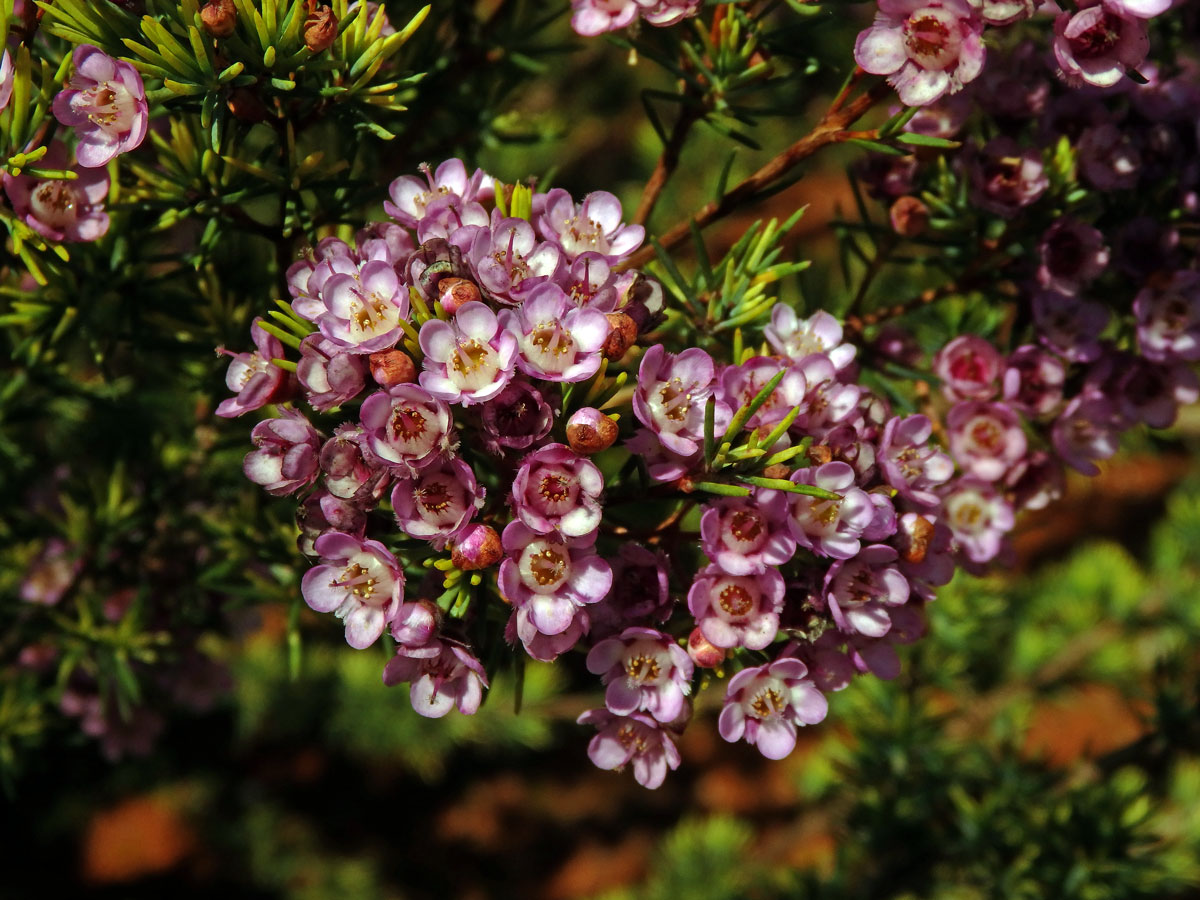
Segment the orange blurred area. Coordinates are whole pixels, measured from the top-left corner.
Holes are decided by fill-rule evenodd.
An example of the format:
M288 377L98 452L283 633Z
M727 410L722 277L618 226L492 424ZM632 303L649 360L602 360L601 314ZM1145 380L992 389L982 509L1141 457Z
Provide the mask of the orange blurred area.
M127 882L172 869L190 856L196 848L196 837L177 810L162 796L151 794L132 797L94 814L87 826L82 841L82 873L84 881L93 884L105 884Z

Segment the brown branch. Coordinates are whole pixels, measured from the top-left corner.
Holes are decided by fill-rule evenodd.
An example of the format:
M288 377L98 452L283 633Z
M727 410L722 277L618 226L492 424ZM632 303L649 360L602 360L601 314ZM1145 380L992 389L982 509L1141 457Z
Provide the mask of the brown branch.
M697 109L684 104L652 174L645 187L633 220L633 224L644 224L649 218L665 186L677 167L681 151L692 126L703 114Z
M705 205L688 220L678 223L659 238L659 244L667 251L684 242L690 234L692 223L701 228L726 215L782 177L798 164L826 146L838 143L854 137L876 137L875 132L852 132L845 130L892 90L886 83L880 82L868 92L837 108L831 107L811 131L717 200ZM653 256L655 251L652 245L646 245L633 255L622 265L623 269L644 266Z

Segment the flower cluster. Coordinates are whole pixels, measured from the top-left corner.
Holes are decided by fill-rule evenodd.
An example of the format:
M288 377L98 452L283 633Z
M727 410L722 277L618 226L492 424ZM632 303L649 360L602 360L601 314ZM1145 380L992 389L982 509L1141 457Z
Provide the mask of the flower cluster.
M697 14L701 5L700 0L571 0L572 6L571 25L578 34L592 36L636 25L640 21L659 27L670 26Z

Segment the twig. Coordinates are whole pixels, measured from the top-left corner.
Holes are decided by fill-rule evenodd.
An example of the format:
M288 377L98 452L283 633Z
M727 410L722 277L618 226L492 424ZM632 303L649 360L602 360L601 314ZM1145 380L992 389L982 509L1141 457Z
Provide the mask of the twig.
M892 90L886 83L880 82L869 91L837 109L831 107L811 131L717 200L705 205L688 220L678 223L659 238L659 244L668 251L690 238L692 222L701 229L724 216L783 176L802 161L827 145L839 143L852 137L876 137L876 132L850 132L845 130ZM634 254L622 265L623 269L643 266L654 256L654 246L647 245Z
M665 186L677 167L681 151L692 126L703 114L693 106L683 105L653 172L645 187L633 220L634 224L644 224L649 218Z

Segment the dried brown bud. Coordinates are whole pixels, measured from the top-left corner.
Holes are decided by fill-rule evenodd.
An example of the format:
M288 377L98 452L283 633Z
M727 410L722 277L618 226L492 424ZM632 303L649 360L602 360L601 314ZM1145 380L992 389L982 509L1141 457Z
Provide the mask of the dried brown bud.
M377 383L384 387L390 387L397 384L415 382L417 376L415 364L409 356L401 351L393 349L370 354L368 358L371 375Z
M487 568L499 562L504 555L501 539L495 530L488 526L476 523L468 527L451 551L451 562L457 568L463 571L473 571Z
M833 455L832 448L827 445L812 445L807 452L809 458L815 465L821 465L832 461Z
M910 522L906 522L900 529L900 542L902 546L901 555L904 560L910 563L921 564L925 559L936 529L933 523L921 516L915 516Z
M919 236L926 230L930 219L930 211L927 205L917 198L912 196L901 196L892 205L889 212L891 224L895 232L901 236L910 238Z
M240 120L252 123L256 123L264 121L267 115L267 108L254 90L248 87L239 87L231 90L227 100L227 106L232 114Z
M318 53L327 49L336 39L338 31L338 21L329 5L318 5L310 0L309 13L304 22L304 41L307 48L314 53Z
M781 479L788 479L792 471L785 463L780 463L767 467L763 471L763 476L768 478Z
M205 31L211 36L217 38L224 38L229 36L234 32L237 22L237 11L233 0L208 0L200 10L200 17Z
M711 669L720 666L726 658L726 650L716 647L704 637L699 627L696 627L688 637L687 652L697 667Z
M481 301L481 296L478 286L467 279L456 277L447 277L440 280L437 284L439 296L439 301L446 312L453 315L461 306L468 302Z
M567 440L572 450L581 455L591 455L611 447L618 437L618 427L616 422L595 408L587 407L579 410L571 416L566 429Z
M602 355L607 359L614 361L621 359L629 349L636 341L638 334L637 325L631 317L620 312L606 314L610 325L610 333L602 349Z

